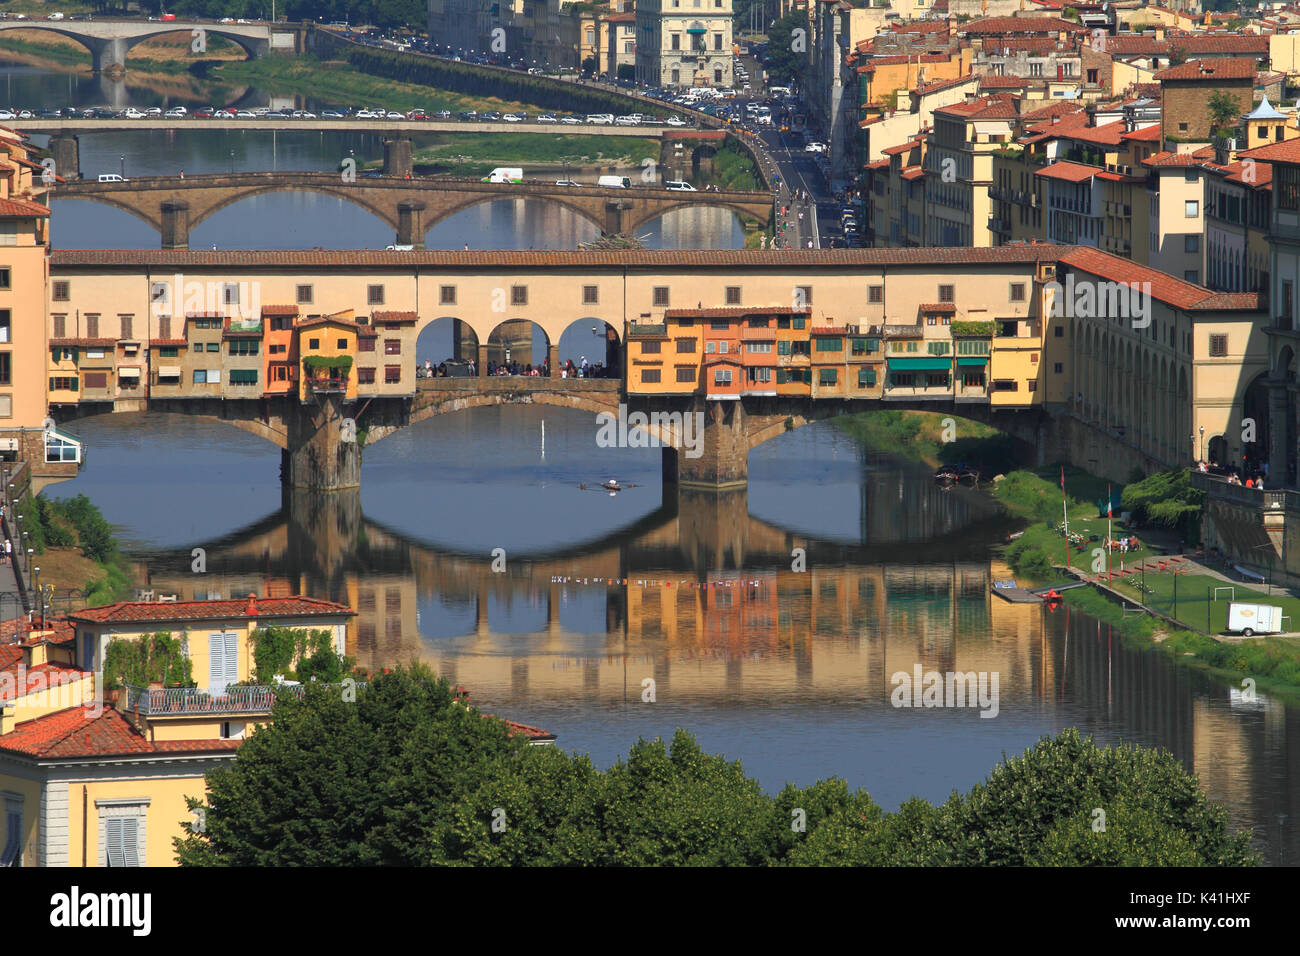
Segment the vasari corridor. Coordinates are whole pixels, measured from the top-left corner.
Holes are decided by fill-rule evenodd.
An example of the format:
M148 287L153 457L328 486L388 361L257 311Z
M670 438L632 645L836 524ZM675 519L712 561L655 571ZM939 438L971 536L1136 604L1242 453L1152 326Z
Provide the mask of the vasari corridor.
M1300 10L1280 2L1028 0L359 0L8 0L0 20L0 864L45 870L15 883L53 934L182 939L197 882L239 865L254 884L278 867L920 867L932 892L960 866L989 876L951 889L973 917L1076 896L1089 911L1052 929L1237 931L1265 924L1254 882L1300 864ZM150 872L66 879L56 869L126 867ZM311 877L273 885L309 907ZM885 901L914 906L902 888L874 882ZM391 902L382 882L354 902Z

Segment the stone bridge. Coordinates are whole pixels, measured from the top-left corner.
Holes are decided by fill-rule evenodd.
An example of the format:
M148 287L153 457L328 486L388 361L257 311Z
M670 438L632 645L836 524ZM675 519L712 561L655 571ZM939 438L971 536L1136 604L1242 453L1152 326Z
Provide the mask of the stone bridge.
M425 232L438 222L475 205L493 200L522 198L555 203L593 223L606 234L631 234L648 222L674 210L704 205L726 208L765 229L773 213L773 197L767 192L688 192L638 185L625 189L590 186L564 187L542 181L507 184L483 183L475 179L408 179L403 175L345 179L342 173L259 172L192 176L184 178L150 177L121 182L77 180L56 184L49 193L52 200L77 199L104 203L125 210L159 230L163 249L188 249L190 229L222 209L250 196L283 191L307 191L340 198L365 209L394 228L397 244L423 248ZM386 167L409 165L409 140L387 144Z
M275 27L268 23L230 24L198 20L160 22L139 20L48 21L40 20L0 22L0 33L17 30L53 33L72 40L85 47L91 54L94 73L124 70L128 51L139 43L155 37L177 33L187 34L195 42L209 35L221 37L240 46L251 59L260 57L273 47L273 32L277 37L274 46L292 52L300 47L296 37L300 31L280 25ZM277 40L279 36L289 37L286 41Z

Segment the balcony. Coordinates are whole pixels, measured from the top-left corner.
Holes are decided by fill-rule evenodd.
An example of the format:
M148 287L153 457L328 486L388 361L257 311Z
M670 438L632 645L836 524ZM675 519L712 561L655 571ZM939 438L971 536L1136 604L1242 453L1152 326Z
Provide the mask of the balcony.
M346 393L348 385L348 380L347 376L332 375L328 376L308 375L305 380L308 388L312 393L317 394Z
M1192 487L1205 492L1210 498L1229 501L1238 504L1269 511L1283 510L1300 513L1300 492L1286 489L1268 489L1261 491L1254 488L1247 488L1242 485L1230 484L1222 477L1193 470L1190 475L1190 483Z
M186 716L190 715L268 713L272 710L278 693L288 693L301 696L303 686L231 685L221 694L195 688L145 688L126 686L126 703L128 712L138 712L145 716Z

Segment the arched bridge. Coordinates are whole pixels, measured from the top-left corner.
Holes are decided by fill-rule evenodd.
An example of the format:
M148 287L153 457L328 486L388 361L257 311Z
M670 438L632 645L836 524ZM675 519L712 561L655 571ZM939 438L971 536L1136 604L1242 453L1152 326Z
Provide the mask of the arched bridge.
M423 248L425 231L437 222L480 203L503 199L532 199L559 204L591 222L607 234L627 234L672 210L697 206L723 207L766 228L773 214L773 197L767 192L690 192L637 184L629 188L567 187L544 181L513 184L483 183L475 179L407 179L403 177L358 178L341 173L285 172L256 172L192 176L187 178L151 177L119 182L76 180L58 184L51 191L51 200L72 199L96 201L121 208L160 230L163 249L188 249L190 229L227 206L252 196L279 191L308 191L341 198L370 212L394 227L397 244Z
M70 39L90 50L94 72L124 69L129 49L146 40L167 34L182 33L194 37L219 36L240 46L251 59L263 56L272 46L272 25L267 23L241 24L224 24L211 21L173 21L160 22L133 20L53 21L39 20L11 21L0 22L0 32L17 30L50 32ZM293 38L294 31L276 27L277 31ZM287 44L291 51L295 44ZM203 32L195 36L195 30Z

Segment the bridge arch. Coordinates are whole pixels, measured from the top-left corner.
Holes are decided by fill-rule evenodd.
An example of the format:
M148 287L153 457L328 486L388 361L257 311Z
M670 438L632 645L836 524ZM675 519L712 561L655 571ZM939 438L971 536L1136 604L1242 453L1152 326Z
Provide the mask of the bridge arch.
M629 220L625 227L626 231L633 232L644 227L650 223L664 218L670 214L685 209L720 209L732 212L742 221L753 218L752 213L743 206L735 203L720 200L715 202L703 201L682 201L656 205L653 209L648 209Z
M560 207L570 212L583 221L595 226L597 230L604 231L605 223L603 219L579 203L569 201L560 196L539 194L517 195L504 194L472 195L467 199L457 202L426 219L421 228L425 234L433 227L481 205L502 201L545 204Z
M217 213L246 200L262 195L286 192L309 192L343 200L368 212L395 230L399 227L397 221L387 210L360 197L359 192L340 187L336 188L317 183L302 183L284 182L252 187L240 191L226 198L218 200L198 210L190 217L189 224L191 230Z
M238 417L262 409L262 402L257 400L151 399L147 413L183 413L188 421L225 424L264 439L282 450L289 449L288 430L284 423L268 416ZM116 412L108 402L51 410L51 415L59 424L82 421L126 412ZM221 414L210 414L193 409L216 406ZM256 405L258 409L249 409L248 405Z
M541 366L546 362L550 353L551 338L542 324L524 317L516 317L500 321L493 327L484 341L487 347L487 362L489 367L516 364L523 366ZM535 347L538 334L542 337L542 347L540 351Z
M571 359L577 367L580 363L581 357L586 355L591 363L602 362L608 376L613 377L622 373L622 359L621 338L618 328L611 322L596 315L576 319L568 323L555 338L554 343L557 360L562 365Z
M417 334L416 347L417 366L421 366L427 358L435 366L447 360L478 361L479 336L470 323L454 316L440 316L421 323Z

